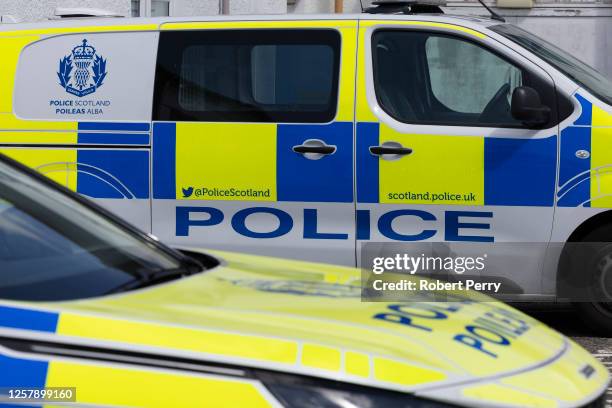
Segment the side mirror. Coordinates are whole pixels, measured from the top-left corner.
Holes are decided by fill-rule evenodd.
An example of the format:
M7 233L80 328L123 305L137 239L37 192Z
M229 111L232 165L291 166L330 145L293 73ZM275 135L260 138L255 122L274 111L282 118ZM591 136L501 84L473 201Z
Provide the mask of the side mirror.
M527 126L531 128L537 128L542 126L549 122L551 111L551 109L547 106L542 105L540 97L538 93L535 89L526 86L522 86L517 88L513 91L511 103L511 112L513 118L520 121Z

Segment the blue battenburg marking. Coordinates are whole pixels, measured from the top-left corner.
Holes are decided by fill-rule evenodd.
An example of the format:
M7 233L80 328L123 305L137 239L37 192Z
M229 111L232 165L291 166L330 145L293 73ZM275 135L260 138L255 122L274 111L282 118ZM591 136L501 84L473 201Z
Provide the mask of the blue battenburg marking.
M124 123L102 122L79 122L78 127L78 131L118 131L141 132L149 132L150 128L150 123L136 123L128 122Z
M560 157L560 165L559 186L563 186L571 179L578 175L586 172L590 172L591 163L590 158L586 159L581 159L575 156L578 150L591 151L591 129L587 127L579 127L571 126L562 130L561 134Z
M45 387L48 366L47 362L41 361L21 359L0 355L0 388L41 388Z
M591 102L590 102L580 95L576 93L575 97L579 102L581 106L582 110L581 114L578 119L574 123L575 125L584 126L591 126L592 118L592 106Z
M149 145L150 141L150 134L128 133L78 133L78 144L102 144L106 145L110 144L115 145Z
M153 197L156 199L176 199L176 123L155 123L153 131Z
M556 178L557 136L543 139L511 139L485 138L485 205L522 206L553 206L554 200Z
M371 154L369 150L370 146L375 146L379 145L379 123L358 123L357 128L356 168L357 170L357 196L358 202L365 203L379 203L379 158Z
M77 154L78 169L77 192L93 198L132 199L149 199L149 151L145 150L79 150Z
M278 201L328 202L353 202L353 126L352 122L338 122L327 125L279 125L277 133L277 195ZM293 146L302 145L307 139L319 139L330 145L334 145L338 148L334 154L323 157L318 160L310 160L292 151Z
M55 332L57 327L58 317L58 313L33 310L10 307L11 306L0 306L0 327L50 332Z

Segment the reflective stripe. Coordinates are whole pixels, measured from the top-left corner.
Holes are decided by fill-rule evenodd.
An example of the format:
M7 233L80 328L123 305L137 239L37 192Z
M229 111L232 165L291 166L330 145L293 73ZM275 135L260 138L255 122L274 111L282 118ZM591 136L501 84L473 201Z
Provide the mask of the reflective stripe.
M77 174L76 170L77 154L77 150L73 149L49 149L27 148L2 148L0 152L38 171L58 183L74 191L77 191Z
M157 347L164 347L188 351L193 351L229 357L243 358L287 364L296 364L298 345L292 341L237 334L159 325L96 317L82 316L69 313L62 313L58 325L57 333L61 335L72 336Z
M19 308L8 306L0 305L0 327L8 328L40 331L47 332L55 332L57 327L59 313L51 312Z
M65 27L44 28L24 30L18 30L19 26L15 26L15 30L0 31L0 37L10 37L30 35L51 35L58 34L81 33L108 32L146 31L151 31L159 29L157 24L144 24L142 25L128 25L98 26L87 26Z
M454 24L430 22L416 21L405 21L383 20L364 20L360 22L360 26L364 27L381 26L401 26L428 27L446 29L463 32L479 38L486 38L486 35L475 30Z
M205 29L223 29L240 28L244 29L249 28L321 28L327 27L342 28L351 28L356 26L357 20L297 20L293 21L289 20L275 21L253 21L218 21L163 23L160 27L161 30L182 30Z
M430 383L447 379L444 373L415 366L389 359L376 357L374 360L374 376L376 380L409 386L424 383Z
M311 344L305 344L302 349L302 354L301 358L303 366L338 372L341 370L341 351L335 348Z
M131 368L119 366L86 364L62 361L50 361L46 387L76 387L77 402L83 404L123 406L168 407L192 407L196 406L225 407L269 407L270 404L262 393L263 387L257 386L255 382L241 379L178 373L164 370Z

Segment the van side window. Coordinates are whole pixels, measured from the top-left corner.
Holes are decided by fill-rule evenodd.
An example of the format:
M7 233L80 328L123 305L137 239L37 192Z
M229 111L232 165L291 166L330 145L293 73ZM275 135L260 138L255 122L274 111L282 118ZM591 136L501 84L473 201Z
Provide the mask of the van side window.
M442 34L417 31L377 31L373 37L374 81L378 102L387 113L401 122L417 124L505 127L522 127L521 123L513 118L510 111L511 96L516 87L524 85L533 87L540 92L544 104L548 97L554 106L554 90L544 85L543 81L481 46L463 38Z
M154 120L169 121L279 122L324 123L333 120L336 113L340 56L340 36L338 32L330 30L204 30L180 32L161 32L154 103Z

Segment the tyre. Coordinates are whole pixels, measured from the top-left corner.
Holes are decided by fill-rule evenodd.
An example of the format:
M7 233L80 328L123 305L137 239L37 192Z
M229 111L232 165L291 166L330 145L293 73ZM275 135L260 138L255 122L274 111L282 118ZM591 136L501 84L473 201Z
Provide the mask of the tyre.
M585 324L602 336L612 337L612 225L608 224L596 228L583 237L579 244L569 243L574 247L566 258L566 265L570 265L570 275L567 282L574 301L574 306Z

